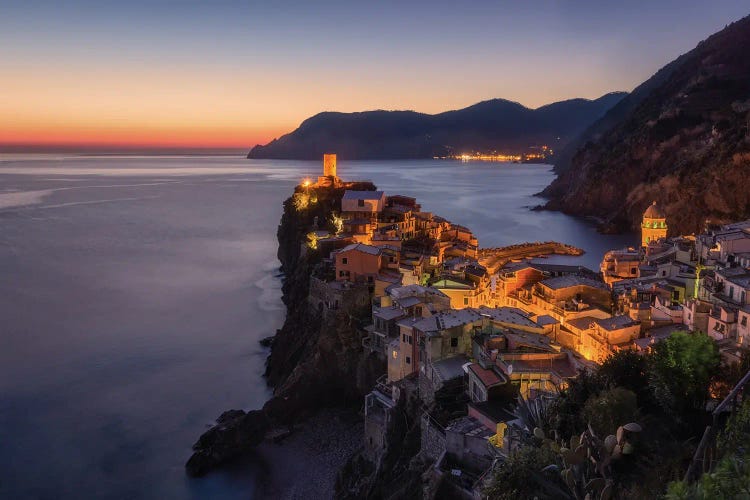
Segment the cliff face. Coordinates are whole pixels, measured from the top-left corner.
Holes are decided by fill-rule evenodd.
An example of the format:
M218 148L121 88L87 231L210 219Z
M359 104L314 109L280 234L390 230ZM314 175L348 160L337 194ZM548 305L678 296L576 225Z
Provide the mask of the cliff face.
M217 421L217 425L202 435L193 447L194 453L185 466L190 475L202 475L212 468L245 452L263 441L268 432L276 428L294 425L323 408L338 406L360 407L364 396L386 369L377 358L364 356L361 342L360 321L369 316L369 304L361 311L343 308L325 316L308 303L310 278L316 265L324 257L314 250L302 252L307 233L317 217L321 229L327 225L332 211L339 211L344 188L310 189L310 195L318 200L299 210L298 200L303 191L298 192L284 202L284 212L278 231L279 248L278 253L285 276L282 291L287 310L285 323L275 336L266 371L268 383L274 387L274 396L259 410L247 412L236 410L225 412ZM361 183L347 188L360 190L375 189L371 183Z
M294 197L285 200L284 213L277 233L279 244L278 255L285 277L282 288L283 300L287 307L287 316L283 326L274 339L273 348L267 362L266 376L276 395L286 398L305 396L303 407L312 411L328 404L361 404L361 396L366 393L374 382L374 373L383 373L384 367L370 365L371 361L362 356L361 334L358 329L360 320L364 321L370 316L369 303L361 311L341 310L323 316L308 300L310 280L316 266L324 256L320 252L308 249L303 255L301 250L306 242L306 235L317 217L319 227L327 228L332 213L340 211L340 201L345 188L322 188L309 191L318 200L303 210L296 209ZM371 183L362 183L348 188L360 190L375 189Z
M294 131L265 145L257 145L249 153L248 158L299 159L319 159L323 153L334 151L341 157L349 159L382 159L427 158L468 151L498 149L521 151L532 145L549 144L556 148L562 146L602 115L626 94L619 92L605 95L596 100L574 99L555 103L532 110L514 102L498 99L482 102L466 108L432 115L407 111L372 111L357 113L321 113L306 120Z
M557 166L559 177L542 193L551 199L546 207L577 215L594 215L605 219L623 229L637 229L644 209L656 198L666 210L671 232L685 234L701 230L707 217L718 222L750 217L750 142L748 128L750 111L750 18L744 18L702 42L693 50L669 64L625 99L594 125L576 142L578 150L563 152Z

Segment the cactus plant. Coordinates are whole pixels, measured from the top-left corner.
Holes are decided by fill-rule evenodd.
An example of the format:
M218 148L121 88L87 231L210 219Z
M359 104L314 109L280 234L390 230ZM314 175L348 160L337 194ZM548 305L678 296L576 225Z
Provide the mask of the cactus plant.
M619 427L615 435L609 435L602 439L596 435L590 425L580 436L574 436L569 439L571 448L560 447L560 453L564 466L561 475L563 481L576 499L591 500L609 500L613 493L613 482L611 476L611 463L624 455L632 454L635 450L634 446L628 439L628 434L641 432L642 428L639 424L632 422Z

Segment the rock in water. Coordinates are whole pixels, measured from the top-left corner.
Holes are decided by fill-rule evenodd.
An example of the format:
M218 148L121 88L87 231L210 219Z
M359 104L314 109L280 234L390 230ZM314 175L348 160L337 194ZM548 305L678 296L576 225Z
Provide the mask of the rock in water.
M194 453L187 462L185 466L188 474L195 477L204 475L211 469L248 451L264 440L266 433L270 427L270 423L262 409L246 413L241 410L229 410L221 415L217 421L217 424L203 434L193 446Z

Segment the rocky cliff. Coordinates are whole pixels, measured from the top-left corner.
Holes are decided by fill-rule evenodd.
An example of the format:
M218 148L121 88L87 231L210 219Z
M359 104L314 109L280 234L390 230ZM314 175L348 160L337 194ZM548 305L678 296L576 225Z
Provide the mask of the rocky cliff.
M465 108L432 115L410 111L371 111L356 113L323 112L306 120L295 130L265 145L257 145L248 153L249 158L296 159L318 160L323 153L335 151L340 157L348 159L384 159L429 158L471 151L499 150L521 152L533 145L547 144L555 148L561 147L601 116L626 95L621 92L613 92L594 100L574 99L554 103L534 109L527 108L518 103L502 99L488 100Z
M385 373L385 366L375 358L364 356L359 328L364 320L369 317L369 304L361 311L344 308L324 316L314 307L309 306L308 295L310 278L323 256L317 251L306 247L306 236L316 219L321 228L330 223L332 213L339 210L344 188L310 188L307 192L298 186L296 194L285 201L283 214L278 230L279 249L278 256L285 276L282 290L287 312L285 323L275 336L266 371L269 384L274 387L274 395L261 409L248 412L233 410L221 414L215 426L201 436L193 447L194 453L186 464L187 472L192 475L202 475L214 467L238 456L260 443L272 430L287 428L305 419L322 408L347 406L358 408L380 374ZM346 186L356 190L376 189L370 182Z
M547 208L560 209L570 214L598 216L619 229L636 229L645 208L656 198L666 210L671 231L676 234L700 231L707 217L718 222L750 217L750 133L748 129L750 115L750 18L743 18L702 42L693 50L669 64L617 105L573 144L572 150L564 151L557 164L559 176L542 194L550 198Z

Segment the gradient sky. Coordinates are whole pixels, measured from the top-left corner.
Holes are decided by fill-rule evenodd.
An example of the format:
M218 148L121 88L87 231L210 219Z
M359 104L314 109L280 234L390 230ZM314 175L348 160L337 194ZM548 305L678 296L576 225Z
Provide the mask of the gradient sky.
M595 98L613 90L630 90L675 57L693 48L699 41L750 12L748 0L676 1L431 1L225 1L2 0L0 8L0 144L91 144L214 147L246 147L267 141L295 128L306 117L325 110L411 109L430 113L459 108L485 99L503 97L533 107L571 97Z

